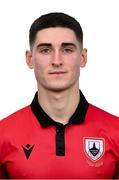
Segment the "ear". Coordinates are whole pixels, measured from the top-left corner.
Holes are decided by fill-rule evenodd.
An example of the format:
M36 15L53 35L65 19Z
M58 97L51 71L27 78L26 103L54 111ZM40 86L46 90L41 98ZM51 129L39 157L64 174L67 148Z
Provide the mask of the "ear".
M85 67L85 66L87 62L87 50L88 49L84 48L81 53L81 58L80 67L83 67L81 68Z
M26 53L26 62L29 68L32 69L33 69L33 63L32 56L32 52L29 50L27 50Z

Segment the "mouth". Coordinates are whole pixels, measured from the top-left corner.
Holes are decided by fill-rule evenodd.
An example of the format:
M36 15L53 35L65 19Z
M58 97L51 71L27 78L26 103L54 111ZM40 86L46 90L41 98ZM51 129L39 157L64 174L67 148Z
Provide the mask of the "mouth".
M52 71L54 72L50 72L49 74L54 75L62 75L67 73L63 71Z

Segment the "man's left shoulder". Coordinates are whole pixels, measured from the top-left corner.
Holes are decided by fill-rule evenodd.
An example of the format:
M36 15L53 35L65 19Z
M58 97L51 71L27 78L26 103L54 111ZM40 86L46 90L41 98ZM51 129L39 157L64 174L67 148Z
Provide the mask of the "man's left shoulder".
M109 112L94 105L90 104L89 105L89 113L93 115L94 116L95 116L100 119L110 120L119 121L119 117Z

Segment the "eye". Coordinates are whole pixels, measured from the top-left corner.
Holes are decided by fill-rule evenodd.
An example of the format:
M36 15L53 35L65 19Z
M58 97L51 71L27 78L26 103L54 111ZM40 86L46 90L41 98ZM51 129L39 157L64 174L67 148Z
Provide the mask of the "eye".
M63 52L66 53L71 53L75 50L72 49L74 48L67 47L63 48Z
M51 50L50 48L41 48L40 51L40 53L44 54L48 54L52 51Z

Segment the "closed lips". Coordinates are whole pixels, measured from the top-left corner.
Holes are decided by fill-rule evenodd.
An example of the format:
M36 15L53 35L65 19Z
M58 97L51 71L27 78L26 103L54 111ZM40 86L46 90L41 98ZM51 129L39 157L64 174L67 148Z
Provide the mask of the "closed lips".
M51 72L48 74L63 74L67 72L59 71L54 71L56 72Z

